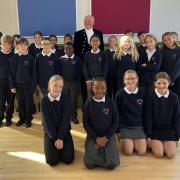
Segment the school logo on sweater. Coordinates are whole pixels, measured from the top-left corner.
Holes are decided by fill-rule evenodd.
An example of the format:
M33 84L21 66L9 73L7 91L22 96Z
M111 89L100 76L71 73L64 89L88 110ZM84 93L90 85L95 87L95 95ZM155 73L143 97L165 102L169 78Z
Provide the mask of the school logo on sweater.
M25 67L26 66L30 63L26 60L24 62Z
M109 108L104 108L103 111L103 113L107 115L107 113L108 115L110 111Z
M138 105L142 105L143 103L143 99L139 98L138 100L137 98L137 103Z
M176 59L177 55L175 54L173 54L171 55L172 59Z
M71 64L76 64L76 62L77 61L73 60L72 59Z
M98 61L101 62L102 60L102 58L100 57L98 57Z
M54 64L53 61L49 61L49 65L52 66Z

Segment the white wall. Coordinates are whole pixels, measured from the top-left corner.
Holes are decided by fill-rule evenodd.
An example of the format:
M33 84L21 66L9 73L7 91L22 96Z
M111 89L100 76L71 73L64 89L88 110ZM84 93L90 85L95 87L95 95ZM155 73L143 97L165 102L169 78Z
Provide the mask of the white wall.
M161 41L161 36L164 32L169 31L174 31L178 32L180 37L180 0L151 0L150 29L150 33L151 33L155 34L159 41L160 39ZM7 34L12 34L19 33L18 13L17 4L17 0L0 0L0 31ZM76 14L77 18L77 30L81 29L84 27L83 20L85 15L91 14L91 0L76 0L77 12ZM58 38L58 42L62 43L62 38ZM105 36L105 41L107 40L107 36Z
M169 31L177 31L180 37L180 0L151 0L151 8L150 25L150 32L154 34L159 38L157 39L161 39L161 36L164 32Z
M18 33L19 33L19 26L18 19L18 15L17 0L0 0L0 32L5 33L3 34L8 34L12 35Z

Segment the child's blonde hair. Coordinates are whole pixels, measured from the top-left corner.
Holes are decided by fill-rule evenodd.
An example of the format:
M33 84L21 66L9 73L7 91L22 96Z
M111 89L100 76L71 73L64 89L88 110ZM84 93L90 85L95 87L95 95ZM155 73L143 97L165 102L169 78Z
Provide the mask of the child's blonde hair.
M126 71L125 72L123 78L124 80L126 76L126 75L131 74L135 74L137 77L138 79L138 75L136 71L134 70L128 70Z
M12 36L8 35L3 35L1 38L1 44L7 43L12 44L13 43L13 39Z
M52 78L49 79L48 85L48 89L50 92L50 88L51 84L55 82L60 80L61 81L64 83L64 80L62 76L58 75L54 75L50 77Z
M156 37L152 34L147 34L145 38L145 43L148 38L153 39L157 44L157 40Z
M138 51L137 51L135 43L134 43L132 38L129 36L125 35L121 37L120 40L119 45L118 43L117 49L114 55L114 57L120 60L121 60L121 58L123 55L124 50L123 48L125 41L130 41L131 43L130 49L129 51L132 57L132 59L133 61L137 61L139 57Z

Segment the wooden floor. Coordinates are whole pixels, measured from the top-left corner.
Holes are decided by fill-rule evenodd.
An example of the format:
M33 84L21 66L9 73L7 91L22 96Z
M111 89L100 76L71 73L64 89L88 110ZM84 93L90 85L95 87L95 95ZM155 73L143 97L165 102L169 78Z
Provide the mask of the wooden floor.
M125 156L120 152L121 165L112 171L110 171L98 168L94 170L87 170L83 163L84 147L84 143L85 135L82 124L78 125L72 125L72 131L75 147L75 160L73 164L68 166L63 164L59 164L58 166L52 168L45 163L43 151L43 136L40 117L37 113L32 128L28 129L23 127L17 128L13 123L13 126L9 128L5 127L0 128L0 180L54 180L58 179L65 180L132 180L180 180L180 148L178 148L177 156L174 160L169 160L165 158L161 159L155 159L150 152L144 157L137 156L135 153L132 157ZM14 119L16 121L17 119L17 115Z

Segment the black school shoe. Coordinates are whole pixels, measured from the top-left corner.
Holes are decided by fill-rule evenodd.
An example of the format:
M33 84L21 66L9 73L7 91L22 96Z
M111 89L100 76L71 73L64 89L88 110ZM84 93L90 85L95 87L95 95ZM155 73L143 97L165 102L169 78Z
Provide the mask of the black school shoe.
M24 124L24 120L20 120L16 123L16 127L17 125L18 127L23 125Z
M10 119L6 119L6 121L5 126L8 127L12 125L12 120Z
M72 117L71 119L74 124L79 124L79 119L78 121L77 117Z
M30 128L32 125L32 123L30 122L26 122L25 125L26 128Z

